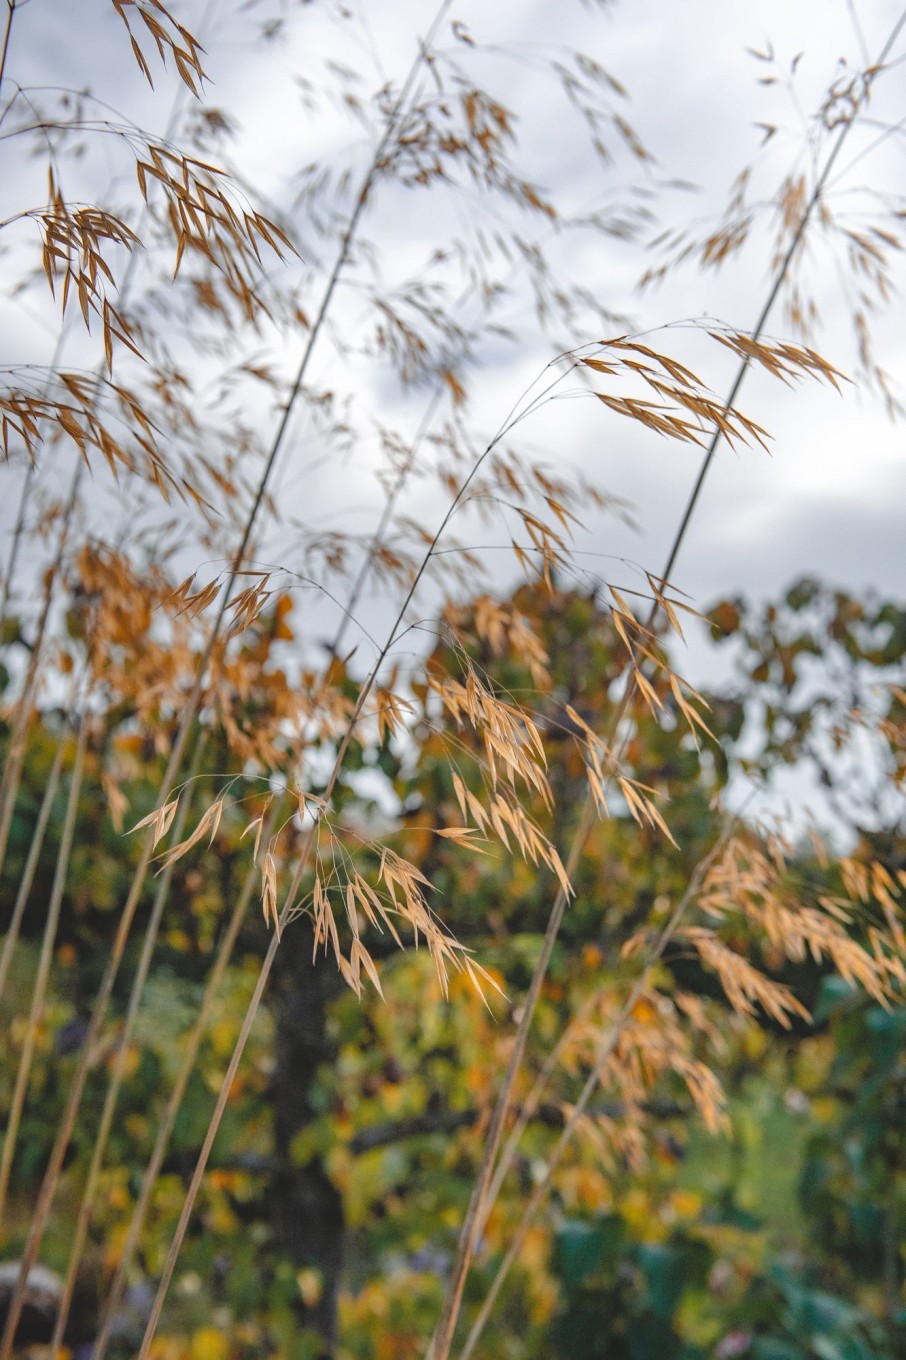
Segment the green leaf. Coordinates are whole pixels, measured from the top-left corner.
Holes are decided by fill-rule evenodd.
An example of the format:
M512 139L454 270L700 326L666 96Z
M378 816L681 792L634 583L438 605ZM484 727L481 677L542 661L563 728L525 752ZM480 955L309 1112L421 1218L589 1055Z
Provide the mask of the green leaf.
M639 1260L645 1272L648 1282L649 1306L658 1318L665 1320L672 1318L682 1294L685 1282L682 1266L678 1253L663 1245L643 1245L639 1250Z
M753 1344L751 1352L752 1360L807 1360L806 1354L800 1348L785 1341L769 1338L757 1338Z
M624 1231L622 1221L614 1217L592 1224L578 1220L566 1222L557 1235L556 1252L556 1270L567 1289L575 1289L592 1273L614 1263L623 1242Z

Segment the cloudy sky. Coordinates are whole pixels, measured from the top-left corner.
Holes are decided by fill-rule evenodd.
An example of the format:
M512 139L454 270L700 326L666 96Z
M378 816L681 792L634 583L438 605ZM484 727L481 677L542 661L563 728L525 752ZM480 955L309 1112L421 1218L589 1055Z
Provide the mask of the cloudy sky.
M353 436L341 456L324 443L309 414L294 421L273 485L286 520L261 545L267 560L290 561L297 521L368 534L382 506L377 420L410 440L425 415L430 389L403 390L385 363L366 352L374 323L369 301L375 280L399 288L435 254L476 242L476 232L540 243L558 287L582 286L591 304L539 328L524 269L494 261L508 291L495 317L516 339L484 336L462 374L476 440L496 430L559 351L626 330L691 365L719 396L733 381L733 358L691 324L709 318L750 330L769 292L776 213L769 207L785 178L803 175L810 188L839 134L816 117L829 84L841 89L880 52L902 15L894 0L708 0L581 3L576 0L462 0L450 9L436 36L437 59L416 80L414 96L456 102L472 83L485 86L514 113L514 162L564 218L602 214L641 224L637 239L545 227L537 216L485 198L474 185L424 192L384 183L372 196L351 266L344 276L308 377L312 389L350 395ZM381 133L373 95L384 84L398 90L436 13L424 0L292 3L288 0L173 0L171 7L205 46L209 105L230 114L236 135L210 155L235 167L249 193L282 212L302 245L303 263L270 270L273 287L295 288L309 315L317 309L351 196L342 171L354 187ZM727 593L771 594L806 572L850 588L903 593L904 426L891 422L878 395L857 384L801 384L794 390L753 372L739 405L772 434L770 449L720 449L673 577L699 606ZM589 509L575 546L589 575L632 585L639 565L659 572L699 467L699 453L630 426L568 383L517 430L521 448L559 469L577 469L632 506L634 527ZM18 9L8 57L4 104L18 87L91 89L91 117L133 122L156 132L197 112L156 64L153 93L138 79L121 23L108 0L29 0ZM897 230L889 211L902 210L906 52L904 30L875 86L865 123L853 129L836 164L828 199L839 227ZM803 262L802 285L819 309L813 344L844 373L858 374L851 315L864 281L854 277L839 230L815 230ZM660 287L638 292L639 276L668 257L649 245L664 230L705 238L714 227L737 175L750 166L749 199L761 205L746 248L719 270L701 271L692 260L671 269ZM626 98L608 91L606 107L631 125L649 154L640 160L612 123L603 125L613 160L604 165L589 148L585 129L550 64L575 71L604 70L625 88ZM7 240L3 362L46 364L54 351L54 320L31 295L13 296L16 253L35 243ZM130 174L113 137L108 148L70 169L73 197L107 193L120 203ZM44 168L7 137L3 216L40 197ZM877 357L902 399L905 345L901 299L872 319ZM297 367L304 336L266 331L248 341L253 358L289 378ZM475 325L481 304L451 266L436 273L446 314L459 326ZM334 186L320 201L321 231L298 199L303 166L326 163ZM428 481L414 481L399 508L433 530L444 508ZM513 524L478 528L464 521L463 534L490 545L508 542ZM258 394L253 414L266 445L274 406ZM769 337L793 337L780 305L768 320ZM374 635L389 605L378 597L364 605ZM886 245L892 289L903 284L903 268L896 249ZM502 589L517 579L508 562L492 571ZM17 474L10 469L3 517L10 519ZM8 132L23 109L21 98L3 125ZM626 322L595 319L594 305Z
M624 84L630 96L622 110L652 154L653 208L664 227L706 227L725 202L732 180L745 165L753 164L753 198L772 195L786 174L813 174L834 143L830 136L816 142L814 115L830 82L878 53L900 16L900 5L871 0L744 4L725 0L693 0L680 6L657 0L599 6L540 3L459 4L451 11L477 43L516 54L476 65L516 110L532 173L556 202L575 212L646 182L619 152L611 171L595 166L539 62L562 46L591 56ZM887 418L882 402L852 386L843 397L816 383L789 392L773 380L751 375L740 405L772 433L771 453L722 450L711 474L678 570L678 583L702 602L727 589L769 593L805 570L853 587L902 588L904 560L901 509L906 502L906 473L902 429ZM525 433L532 441L593 471L608 489L634 503L640 533L609 521L593 525L585 550L625 555L657 570L697 468L696 453L606 422L585 402L561 402L547 407ZM554 258L561 272L577 262L587 288L667 352L685 353L688 340L654 328L710 315L745 330L753 324L768 292L773 221L767 214L747 250L720 273L678 268L667 285L640 296L633 285L652 260L639 248L585 238ZM249 90L228 40L212 44L212 67L244 114L249 148L269 146L257 168L278 197L282 167L300 159L298 122L281 111L279 82L268 91L264 71L303 69L331 50L332 30L317 31L306 10L287 44L269 55ZM899 64L878 83L866 129L855 129L836 166L831 203L851 227L862 229L878 196L902 184L903 132L881 139L881 130L906 114L906 65ZM838 245L815 241L804 278L820 309L814 345L845 373L857 373L849 311L857 288ZM400 80L411 54L414 35L425 32L432 7L423 4L351 7L363 18L360 49L345 50L342 59ZM551 352L528 342L521 351L495 354L496 364L473 379L473 403L491 430ZM420 258L450 230L448 221L407 221L405 204L391 197L386 219L385 257ZM877 355L896 383L903 380L904 337L901 304L896 298L877 324ZM712 347L694 346L700 374L722 394L733 369ZM768 324L768 334L786 339L790 332L779 306ZM317 155L317 126L304 129L305 154ZM760 123L778 127L760 159ZM776 66L757 61L747 49L776 52ZM671 178L697 187L693 190L663 188ZM892 278L902 284L903 269L894 254ZM798 54L794 86L784 80ZM906 33L893 56L906 56Z

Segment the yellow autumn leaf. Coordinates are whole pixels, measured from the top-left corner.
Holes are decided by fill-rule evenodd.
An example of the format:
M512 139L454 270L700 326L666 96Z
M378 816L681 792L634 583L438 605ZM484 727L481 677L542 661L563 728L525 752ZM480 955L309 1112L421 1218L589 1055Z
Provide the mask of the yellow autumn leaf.
M227 1360L229 1353L229 1345L225 1336L215 1328L206 1326L197 1330L193 1335L190 1348L191 1360Z

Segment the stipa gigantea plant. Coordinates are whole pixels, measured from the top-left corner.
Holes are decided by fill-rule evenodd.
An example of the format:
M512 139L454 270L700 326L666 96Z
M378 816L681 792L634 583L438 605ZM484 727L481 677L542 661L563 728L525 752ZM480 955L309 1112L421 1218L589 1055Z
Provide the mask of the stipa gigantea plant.
M777 253L775 279L750 337L734 336L724 341L739 352L743 358L723 411L732 412L750 361L756 359L784 377L785 364L778 354L763 351L761 337L776 302L783 291L815 211L821 206L823 192L863 101L870 93L872 73L882 69L906 19L904 15L893 28L848 115L839 120L842 124L809 196L802 180L798 195L783 194L783 224L790 241ZM523 1055L532 1009L536 1003L567 902L562 891L555 903L520 1028L487 1141L485 1156L464 1222L443 1315L431 1346L432 1360L445 1360L450 1351L468 1269L486 1213L485 1197L490 1185L513 1083ZM662 573L663 582L671 577L690 520L719 442L726 434L721 418L716 420L712 437L691 496L683 514ZM569 873L591 828L593 800L602 806L601 774L598 769L567 867ZM624 691L605 749L618 739L618 723L639 685L641 665ZM497 1289L496 1284L466 1344L465 1354L469 1355L478 1338ZM790 306L795 320L803 321L800 297L794 293ZM715 254L714 237L703 246L703 261L710 264ZM866 966L877 986L884 990L873 962L866 959ZM498 1279L503 1278L519 1247L508 1253ZM657 616L660 601L657 594L647 623L649 628ZM732 988L732 997L738 1005L742 998L737 977ZM747 235L745 230L733 234L732 246L741 245ZM800 351L798 356L810 364L814 353ZM725 250L717 249L718 262L730 247L729 241ZM593 1090L598 1080L594 1074L587 1092ZM825 121L829 131L838 125ZM543 1191L537 1195L536 1207L543 1197ZM638 803L633 804L634 813L638 816ZM823 360L818 365L828 372Z
M57 164L87 131L117 140L132 152L142 194L147 204L149 178L159 185L167 203L168 227L174 243L177 271L186 249L205 257L251 314L255 305L249 281L249 266L260 261L259 243L279 244L282 233L254 212L240 216L221 187L215 168L174 154L166 145L143 139L135 129L81 116L65 97L58 117L41 114L26 92L14 87L4 109L8 140L37 136L48 157L48 207L22 210L3 222L7 231L17 222L33 220L42 233L42 266L53 297L59 296L63 316L75 297L87 328L93 319L102 323L104 368L93 376L54 368L46 375L26 373L2 390L2 433L4 453L9 456L11 439L15 439L30 462L4 586L4 601L8 600L23 514L32 488L31 466L48 433L71 441L86 464L98 455L112 471L143 475L167 498L172 492L204 504L194 479L174 473L160 450L161 429L150 421L141 398L111 376L115 342L141 358L128 322L109 299L116 282L108 258L118 245L131 253L141 242L133 229L109 211L65 202ZM4 772L0 818L0 845L5 849L22 752L23 731L36 680L56 574L67 549L67 537L81 482L78 471L60 511L59 545L45 585L44 602L36 635L30 642L31 660L16 712L16 736ZM194 92L202 74L197 48L181 48L161 27L153 5L139 10L162 56L170 52L185 83ZM135 257L126 266L121 296L126 301ZM9 8L7 52L16 7Z
M307 389L308 366L354 248L362 217L383 176L395 173L403 182L428 183L441 178L445 155L451 166L464 165L468 176L518 200L547 220L553 209L529 182L514 173L507 158L512 123L503 105L465 85L459 106L463 125L451 127L450 110L429 99L407 105L408 89L385 110L384 133L352 205L303 356L290 387L236 553L222 577L200 585L190 578L171 592L173 618L205 623L205 608L213 605L213 617L198 655L191 658L179 722L168 733L173 753L164 776L160 806L152 815L138 874L121 921L121 940L125 941L157 836L177 812L178 803L172 796L194 712L209 702L229 730L238 752L259 757L265 766L273 757L265 740L230 726L231 689L249 682L232 659L243 632L253 627L280 572L247 565L260 508L266 505L268 480L280 454L296 401L304 398L313 409L328 407L323 392ZM450 521L468 504L485 505L507 499L527 539L516 550L526 564L538 563L545 578L570 563L566 529L578 505L567 490L508 456L499 456L499 444L516 426L511 420L479 459L471 458L461 419L453 421L437 446L451 460L439 469L456 496L438 534L420 551L392 549L378 538L372 539L365 558L404 580L408 593L398 617L402 625L409 604L428 567L436 568ZM475 809L464 794L463 824L444 829L467 844L479 832L505 842L510 838L530 861L541 860L557 872L560 862L554 846L520 808L521 789L540 792L546 788L543 749L530 711L507 704L484 685L479 674L467 669L465 674L436 679L435 693L452 717L477 726L484 745L488 798ZM303 787L298 793L299 811L311 825L299 844L282 853L296 857L282 911L278 905L277 869L281 858L278 842L262 837L263 904L272 924L287 923L306 903L297 896L309 855L326 860L328 848L338 845L339 826L332 823L331 804L348 750L367 742L370 723L380 732L399 725L408 699L391 680L382 683L382 665L398 641L392 628L367 681L345 695L328 672L309 709L289 706L278 715L283 721L318 720L336 746L333 770L316 799ZM358 923L372 915L393 926L400 920L426 935L440 963L460 959L467 969L474 967L466 955L446 936L427 907L424 883L416 870L389 848L381 860L377 885L351 865L339 874L317 875L311 889L315 944L332 944L350 982L358 989L370 971L370 957ZM630 372L655 396L636 397L602 382L595 390L610 409L656 432L695 442L716 426L716 438L729 432L759 436L757 428L734 413L733 401L717 404L686 367L625 336L613 344L568 356L566 366L572 376L591 375L596 382ZM415 314L440 338L440 377L455 405L463 384L451 362L450 345L466 352L467 335L445 329L444 312L420 290L410 290L405 300L374 298L379 319L373 343L397 365L403 382L412 383L429 371L432 347L412 322ZM207 197L192 190L192 166L176 180L169 154L144 152L141 174L147 189L149 172L170 195L179 252L200 235L196 214L213 201L212 235L217 238L223 216L232 221L209 190ZM588 758L593 790L600 790L607 775L614 772L624 796L641 821L659 824L661 815L649 794L618 762L616 732L626 714L620 712L610 740L599 744L589 732ZM614 596L613 620L633 661L634 687L657 708L652 681L641 668L643 660L662 662L655 650L653 619L638 618L622 596ZM834 371L804 348L768 346L756 334L754 338L725 336L747 359L760 358L768 367L789 372L815 370L832 377ZM158 1312L211 1145L249 1030L244 1025L195 1177L159 1293ZM169 868L197 841L216 831L226 803L218 796L188 837L169 849ZM248 1017L252 1017L280 945L275 930ZM81 220L53 238L56 249L81 249L77 232L85 227ZM669 617L673 609L665 582L653 581L654 605ZM695 712L678 678L670 682L671 697L688 716ZM57 1145L64 1149L80 1098L74 1093ZM540 306L549 305L543 268L534 271ZM85 305L89 313L98 282L98 268L84 286ZM334 439L343 438L343 421L338 415L327 422ZM274 750L286 749L278 721L269 742ZM35 1221L48 1211L54 1180L52 1175ZM398 475L404 478L413 464L404 444ZM560 911L561 917L568 893L566 876L561 874ZM37 1227L25 1255L35 1255L41 1230ZM539 404L532 400L516 413L517 422ZM413 72L419 72L431 51L428 43ZM106 1002L95 1009L95 1025L101 1025ZM343 925L342 943L335 913L338 908ZM129 321L131 335L140 337L138 325ZM152 1318L145 1344L147 1349L156 1318ZM529 248L524 253L531 264L538 260ZM251 587L242 579L245 572L253 573ZM197 50L183 44L183 54ZM468 827L467 812L477 825Z
M497 698L468 667L464 683L450 678L431 681L433 689L455 721L467 720L481 735L486 754L484 766L489 788L485 804L474 798L453 776L464 824L439 831L467 845L471 834L493 832L509 849L510 839L531 862L545 861L560 876L562 897L569 897L569 882L554 850L508 794L521 780L549 802L546 772L539 762L544 749L530 715ZM399 915L417 930L429 924L421 902L422 875L386 849L381 852L380 877L390 892L384 903L364 877L353 870L339 882L353 936L348 960L343 960L330 901L318 874L313 881L314 945L333 943L345 978L359 991L362 967L378 982L358 933L357 913L375 922L380 915L393 928L390 916ZM329 807L351 734L347 727L318 810L318 816L306 840L283 908L278 917L274 858L269 854L264 863L263 898L265 912L273 918L275 932L221 1092L221 1097L189 1193L196 1193L252 1020L280 942L279 926L287 924L298 909L294 900L308 853L320 861L319 831L332 838ZM637 675L642 658L651 659L668 675L670 693L694 731L705 724L683 692L682 683L666 666L663 656L652 651L655 639L616 592L613 617L632 664L632 675ZM637 821L664 826L648 790L627 775L616 774L619 785ZM543 577L561 562L564 544L559 532L527 513L526 525L535 531L535 546L544 557ZM191 1202L186 1202L143 1345L147 1350L191 1211ZM709 1071L691 1062L686 1073L708 1111L714 1108ZM603 773L595 734L588 729L590 782L595 799L602 800ZM761 980L749 982L754 994L782 1014L787 1003L784 993ZM635 680L649 707L663 706L649 680ZM668 410L658 421L674 425L676 437L690 437L686 423ZM676 621L675 605L653 582L656 608L661 600L667 617ZM175 802L152 816L160 835L175 811ZM429 944L442 958L453 957L441 938L429 929ZM190 839L170 852L180 856L207 827L208 814ZM385 700L379 716L399 711L399 701ZM407 598L380 661L389 649L409 602ZM376 670L363 687L366 697L375 685ZM363 712L361 692L353 719ZM809 355L809 366L825 367ZM728 414L722 415L721 428L727 428ZM690 405L705 399L691 396Z
M217 267L249 315L254 311L254 298L246 278L253 251L256 268L260 257L256 237L273 245L283 234L254 212L240 218L216 181L217 171L199 161L191 161L163 146L146 142L136 166L141 192L147 203L149 178L160 184L167 199L169 224L175 237L177 270L188 247ZM63 275L62 304L65 312L72 284L87 326L93 313L102 319L106 367L111 367L115 339L138 355L128 324L110 303L103 289L114 280L101 249L105 241L135 246L136 234L109 214L91 209L68 209L51 168L49 209L32 214L44 229L44 268L53 293L57 274ZM115 437L97 403L109 390L115 394L150 465L152 483L164 490L164 465L157 455L151 424L141 403L120 384L63 373L58 379L70 399L66 404L16 387L4 393L4 438L18 434L32 460L42 436L41 421L54 423L87 461L90 450L102 453L112 469L118 461L130 472L136 464ZM77 480L62 513L62 529L55 563L45 582L45 601L37 637L32 643L32 662L17 704L13 746L4 774L3 835L5 841L12 815L46 623L56 576L63 556L77 489ZM192 90L201 74L197 47L176 48L160 28L151 5L139 11L162 55L169 49L182 77ZM69 1110L61 1125L56 1165L52 1157L43 1212L49 1204L85 1078L87 1056L75 1078ZM94 1014L95 1030L101 1023L138 895L137 889L125 913L124 924ZM33 108L21 91L13 93L6 114ZM15 1120L9 1127L4 1166L4 1192L15 1135ZM79 119L54 128L63 139L85 129ZM36 1253L43 1224L39 1208L27 1257ZM130 130L100 127L129 144ZM69 850L61 848L58 870L64 878ZM96 669L103 667L103 644L91 659ZM184 479L180 485L199 503L201 497ZM9 134L24 136L31 130L28 121ZM23 1054L21 1089L29 1069ZM78 781L73 775L72 798L77 798ZM122 621L115 642L124 643ZM53 944L49 916L46 940ZM106 595L108 614L115 596ZM173 763L173 774L178 769L181 752ZM158 691L162 674L153 676Z
M514 1086L513 1113L517 1120L498 1169L488 1202L491 1206L519 1144L519 1134L533 1124L521 1155L518 1175L524 1183L529 1173L536 1184L548 1160L548 1151L541 1163L539 1153L539 1122L556 1117L554 1113L564 1101L563 1120L569 1119L569 1132L562 1147L555 1154L538 1198L531 1197L535 1214L520 1222L519 1191L510 1191L492 1214L490 1230L482 1229L483 1243L479 1268L486 1282L490 1281L498 1253L506 1257L503 1279L519 1253L516 1238L527 1245L525 1270L530 1281L537 1270L538 1245L550 1236L551 1226L548 1215L539 1224L537 1210L553 1187L558 1193L557 1207L552 1209L555 1221L565 1210L563 1197L576 1213L574 1201L569 1200L571 1182L563 1165L565 1152L583 1147L586 1168L591 1158L599 1164L606 1151L618 1161L612 1174L619 1185L621 1158L629 1158L636 1165L652 1133L664 1135L663 1116L647 1082L656 1083L667 1071L681 1074L701 1103L703 1115L713 1120L721 1105L721 1093L714 1079L713 1065L720 1052L720 1038L728 1033L726 1014L719 1018L701 998L681 990L674 1004L670 973L663 973L652 987L652 972L646 969L643 993L636 992L637 1011L630 1019L613 1026L636 966L632 950L627 951L625 975L608 966L609 953L616 953L624 938L633 907L624 903L629 884L645 877L645 868L638 864L633 868L632 835L611 844L608 833L606 848L587 852L579 881L579 894L574 911L566 914L564 925L570 943L562 945L553 977L544 989L536 1028L542 1054L531 1053L529 1067L540 1062L545 1043L552 1043L556 1030L551 1030L550 997L564 987L564 956L569 957L576 951L575 912L588 911L591 903L601 898L600 882L607 883L608 912L612 917L623 903L618 925L605 926L596 916L592 936L598 948L587 947L589 962L576 960L573 976L588 996L588 1012L578 1016L574 1028L556 1045L563 1062L545 1063L537 1081L529 1092L523 1070ZM885 932L884 951L892 965L875 959L871 934L866 935L858 911L843 928L832 907L820 904L814 918L810 914L818 896L821 875L817 873L807 887L797 878L798 868L792 867L782 890L787 904L802 915L802 928L806 926L821 954L820 938L833 938L841 950L837 962L847 972L854 963L873 996L894 997L899 989L896 926ZM451 829L465 820L456 795L460 783L482 811L488 802L471 772L472 761L482 750L482 738L466 724L448 736L443 750L435 745L442 728L433 733L431 761L437 766L434 781L425 785L422 806L411 814L411 839L427 836L420 822ZM729 948L709 933L674 936L673 952L681 959L692 954L691 941L713 943L715 964L726 969L729 993L746 1008L748 995L765 1003L767 1017L791 1016L797 1026L802 1024L799 998L753 970L744 955L737 919L733 925L727 920ZM508 876L499 861L483 875L486 899L493 904L496 899L510 929L541 933L546 917L545 902L528 887L524 876L514 873L513 904L509 904L507 890ZM586 739L581 723L563 724L561 740L557 741L551 728L561 703L549 702L540 715L547 733L548 757L561 811L575 792L580 773L563 749L575 743L580 758ZM470 637L469 650L473 653L484 644L483 664L488 667L487 648L499 648L498 655L508 655L501 639L507 634L507 611L495 612L485 600L472 621L462 610L456 624L461 637ZM478 1051L483 1053L475 1071L475 1058L470 1058L469 1091L493 1092L497 1084L497 1072L510 1054L508 1042L496 1044L490 1036L482 1034ZM657 750L650 721L647 726L640 703L636 719L645 749L651 751L651 765L634 772L644 783L663 786L664 770L676 761L663 745ZM693 779L689 767L668 790L678 806L670 812L670 801L665 802L673 830L684 849L689 843L690 826L682 824L682 779ZM438 855L426 845L417 862L445 882L449 873L449 856ZM662 917L670 901L666 896L652 917L651 929L636 944L647 958L647 943L655 947L662 931ZM665 845L660 852L654 848L663 835L639 831L641 862L647 867L649 859L662 854L669 860L673 857ZM777 896L778 868L775 864L769 873L761 869L751 880L752 890ZM608 1205L608 1177L587 1171L594 1206ZM586 682L582 706L597 703L595 718L609 710L605 699L598 697L599 677ZM605 1046L605 1055L616 1047L616 1057L607 1066L606 1073L595 1074L594 1054L599 1043ZM673 927L698 924L693 914L698 898L695 893L686 898L685 915ZM568 683L569 665L558 655L555 674L558 688ZM670 684L663 675L656 680L655 692L662 701L670 702ZM748 873L737 850L731 875L737 875L740 890ZM795 939L797 930L783 931L792 958L801 958ZM482 1129L490 1113L490 1097L482 1096L478 1106ZM573 781L565 783L554 771L570 762L574 765ZM525 594L519 598L519 606L530 619L537 617ZM448 1126L438 1114L437 1127L457 1128L455 1107L449 1114ZM770 946L771 969L778 967L784 953ZM565 615L576 609L581 600L574 598L560 605ZM695 1034L702 1038L710 1031L706 1049L692 1041ZM577 1070L591 1079L585 1091L576 1077ZM565 628L556 639L562 649L570 634ZM543 813L542 799L537 796L530 811ZM468 907L461 902L458 914L468 923ZM571 1115L579 1094L583 1099L574 1122ZM473 1139L468 1149L475 1160L480 1149ZM789 851L780 852L779 842L773 851L785 862ZM443 673L451 664L438 659L438 673ZM684 857L680 878L689 872L688 857ZM664 1223L652 1225L667 1230L670 1221L665 1211ZM513 670L494 671L498 681ZM545 1101L541 1121L536 1117L540 1102ZM579 675L590 676L596 672L576 668ZM585 722L593 721L589 708L585 706ZM716 866L708 884L717 885ZM760 844L752 833L749 848ZM679 1032L672 1021L682 1015ZM634 1073L637 1080L645 1079L640 1087L632 1083ZM589 1111L592 1123L588 1124L582 1110ZM402 1231L406 1220L401 1214L398 1225ZM524 1275L518 1288L525 1290L527 1283ZM444 774L447 768L455 772L456 779ZM502 1322L500 1335L506 1336L506 1322ZM597 843L605 833L602 828L594 839ZM482 1323L486 1322L488 1312L482 1309ZM644 920L648 910L642 905L641 914ZM485 949L491 951L493 944L486 940ZM550 649L552 636L544 634ZM716 724L716 719L707 714L708 722ZM603 693L608 694L608 682L604 682ZM591 639L586 645L595 654ZM623 1072L620 1065L628 1065L629 1071ZM537 664L537 651L530 658ZM522 673L528 672L525 658ZM562 822L557 829L565 835ZM524 1306L522 1292L518 1307ZM878 917L879 906L871 914ZM605 671L609 683L612 673Z
M472 1356L501 1288L518 1257L535 1216L550 1193L557 1167L571 1139L590 1133L611 1156L616 1149L631 1159L637 1152L645 1096L665 1068L683 1078L707 1126L717 1132L724 1118L722 1090L710 1065L689 1050L689 1037L698 1029L719 1041L719 1035L696 998L679 994L666 1005L664 993L653 983L655 966L672 941L692 943L707 969L715 971L732 1009L739 1015L755 1015L758 1008L783 1028L809 1014L790 988L767 977L721 940L712 927L685 923L693 906L707 920L725 920L727 911L760 921L758 927L790 959L802 961L810 950L813 959L831 958L840 975L885 1006L901 998L904 972L898 925L880 935L872 931L868 946L852 938L855 898L831 901L814 887L811 904L801 882L783 881L791 849L775 837L757 838L729 827L696 869L688 887L660 931L649 941L638 936L625 942L624 957L644 952L646 961L620 1009L601 1020L587 1018L563 1044L588 1042L591 1051L581 1064L590 1069L528 1202L459 1354ZM598 1089L619 1092L629 1111L628 1127L620 1128L607 1116L588 1122L588 1107ZM497 1191L510 1166L514 1144L507 1143L492 1188ZM853 877L844 864L844 879Z
M149 143L138 150L137 171L141 191L147 201L149 178L159 183L168 197L169 220L176 236L177 270L187 245L219 264L229 287L250 312L253 297L241 269L248 261L243 233L256 231L266 239L270 229L257 214L240 221L217 187L198 178L217 174L199 161L177 156L167 148ZM123 342L137 354L129 325L101 291L112 279L99 243L111 239L131 247L135 242L134 232L112 217L86 208L69 211L52 176L50 209L37 216L45 230L44 267L53 290L56 272L63 272L63 309L74 286L86 324L94 311L102 317L107 366L111 363L114 339ZM133 465L94 413L93 396L75 375L64 376L63 384L82 404L84 419L80 422L73 408L17 389L7 394L8 431L18 433L32 456L40 436L39 419L55 419L86 457L90 447L99 449L112 465L117 459L130 469ZM319 328L316 322L253 502L231 578L240 567L271 470ZM192 87L188 66L200 77L197 43L173 46L159 20L173 21L163 9L155 19L153 7L139 7L138 12L163 56L168 45L183 79ZM23 1267L24 1274L40 1240L41 1222L53 1193L54 1180L78 1104L85 1064L73 1083L69 1108L62 1122L57 1147ZM93 1020L96 1029L101 1024L149 859L147 854L128 900ZM230 601L225 590L207 648L210 658L228 607L247 625L253 620L265 592L261 586ZM368 192L372 170L366 177L323 302L322 316L326 311ZM177 771L194 704L189 700L165 780L168 785ZM187 608L201 609L209 597L204 590L192 597L176 590L173 601L179 615ZM117 386L115 390L145 433L151 430L139 403ZM19 714L27 714L33 688L30 674L19 704ZM16 762L8 763L10 816L15 797ZM145 445L156 483L164 483L152 447ZM105 126L97 129L131 142L129 129ZM61 127L61 134L83 129L80 119L71 127ZM148 70L132 35L133 47L144 71ZM387 119L388 133L394 130L393 116ZM272 239L280 237L279 229L272 228ZM49 580L46 597L48 606L52 584ZM119 7L120 16L128 21L128 13ZM74 500L70 498L64 526ZM198 684L191 694L197 703ZM66 544L62 538L58 558Z

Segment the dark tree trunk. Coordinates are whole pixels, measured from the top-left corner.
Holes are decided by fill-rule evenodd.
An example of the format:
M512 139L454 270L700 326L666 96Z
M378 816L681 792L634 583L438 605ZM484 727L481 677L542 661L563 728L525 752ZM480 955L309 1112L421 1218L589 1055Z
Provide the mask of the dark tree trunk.
M289 1152L293 1139L314 1117L310 1096L318 1068L335 1057L326 1029L326 1009L341 987L333 961L322 956L312 965L312 936L307 920L290 927L276 957L272 1003L276 1034L276 1058L273 1084L276 1166L272 1181L272 1219L280 1250L297 1269L314 1268L323 1276L323 1290L317 1303L308 1308L300 1297L298 1304L300 1327L314 1328L322 1338L324 1360L334 1357L337 1346L337 1297L343 1260L344 1228L342 1199L317 1159L302 1166L294 1165Z

